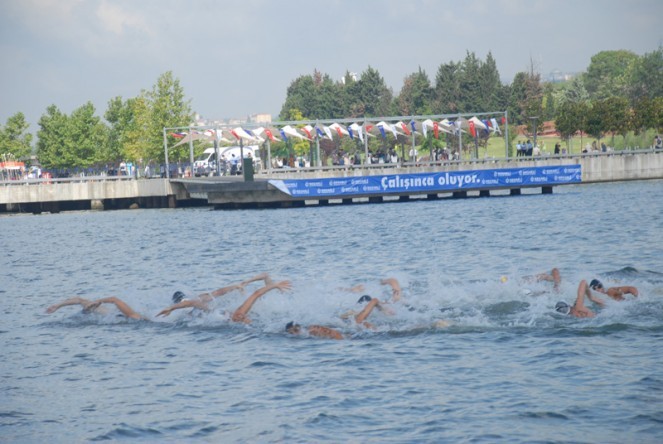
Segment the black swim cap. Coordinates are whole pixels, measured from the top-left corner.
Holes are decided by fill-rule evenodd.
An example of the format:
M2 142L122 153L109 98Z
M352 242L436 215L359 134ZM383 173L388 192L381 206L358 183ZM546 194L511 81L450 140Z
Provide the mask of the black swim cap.
M291 321L286 324L285 329L286 332L291 332L291 330L298 329L299 327L299 325L294 323L294 321Z
M558 312L567 315L571 312L571 307L565 302L561 301L556 304L555 309Z
M362 303L370 301L372 299L371 296L367 295L363 295L358 299L357 303Z
M179 291L177 291L173 294L172 299L173 303L177 304L178 303L182 301L186 296L183 292Z
M603 288L603 284L598 280L597 279L593 279L590 283L590 285L589 285L591 289L595 290L598 288Z

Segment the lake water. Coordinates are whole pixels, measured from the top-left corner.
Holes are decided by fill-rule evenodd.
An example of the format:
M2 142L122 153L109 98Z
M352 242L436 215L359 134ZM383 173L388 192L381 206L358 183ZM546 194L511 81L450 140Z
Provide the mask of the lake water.
M209 209L145 210L1 216L2 243L0 293L0 376L0 442L81 442L106 440L156 442L526 442L659 443L663 433L663 180L555 187L555 194L271 210L214 211ZM244 295L235 292L218 299L211 314L176 312L165 318L154 318L177 289L193 295L240 281L262 271L293 282L292 292L269 292L253 306L250 325L232 324L228 316L260 283L251 284ZM638 286L641 296L610 303L592 319L573 319L553 312L557 300L573 301L579 280L596 278ZM393 304L395 315L371 314L375 332L346 324L338 315L357 307L357 296L342 289L361 282L368 293L386 299L390 293L378 280L395 276L402 284L406 304ZM127 320L114 314L82 314L79 307L66 307L48 316L45 308L75 294L86 298L117 295L154 322ZM338 341L285 334L283 325L290 320L340 329L347 339ZM559 294L547 282L531 283L522 277L548 270L559 267L563 280ZM446 329L430 327L440 318L451 323Z

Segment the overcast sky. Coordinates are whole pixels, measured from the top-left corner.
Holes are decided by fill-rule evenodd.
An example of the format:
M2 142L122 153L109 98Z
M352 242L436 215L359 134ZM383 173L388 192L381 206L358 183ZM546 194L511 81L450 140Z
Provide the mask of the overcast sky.
M242 118L250 114L267 113L277 117L291 81L316 69L338 81L347 70L360 74L370 66L377 70L397 95L406 76L423 68L433 83L439 64L464 60L467 51L474 52L481 61L491 51L503 80L510 83L515 73L529 69L531 59L545 80L551 71L578 72L586 70L592 56L601 51L625 49L640 55L656 50L663 42L663 0L454 0L121 0L0 0L0 49L3 61L0 70L0 124L19 111L25 114L33 133L37 131L37 122L51 103L67 114L91 100L102 117L111 97L136 97L142 89L150 90L160 75L170 70L180 82L195 111L208 119Z

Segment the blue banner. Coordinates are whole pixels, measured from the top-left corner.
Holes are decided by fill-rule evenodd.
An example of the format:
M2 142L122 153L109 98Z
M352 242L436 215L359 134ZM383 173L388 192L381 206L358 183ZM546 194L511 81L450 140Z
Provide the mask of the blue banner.
M293 197L330 198L357 195L418 193L464 191L470 190L543 186L577 183L581 183L581 165L566 165L562 166L459 171L414 174L363 176L334 178L273 180L269 182Z

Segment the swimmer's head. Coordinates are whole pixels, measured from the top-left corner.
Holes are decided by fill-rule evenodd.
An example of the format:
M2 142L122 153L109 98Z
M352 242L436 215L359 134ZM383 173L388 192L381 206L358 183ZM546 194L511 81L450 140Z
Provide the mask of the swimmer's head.
M173 303L177 304L178 303L182 301L186 296L183 292L179 291L177 291L173 294L172 299Z
M294 321L291 321L287 323L285 327L285 331L292 334L299 334L301 329L300 325L299 324L295 324Z
M602 290L603 288L603 284L597 279L593 279L590 283L590 288L594 290Z
M372 300L372 297L368 295L363 295L358 299L357 303L363 303L368 302Z
M503 276L500 278L500 282L502 283L506 283L508 280L507 276Z
M561 301L556 304L555 309L558 312L567 315L571 312L571 307L565 302Z

